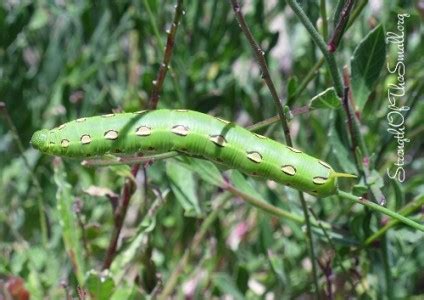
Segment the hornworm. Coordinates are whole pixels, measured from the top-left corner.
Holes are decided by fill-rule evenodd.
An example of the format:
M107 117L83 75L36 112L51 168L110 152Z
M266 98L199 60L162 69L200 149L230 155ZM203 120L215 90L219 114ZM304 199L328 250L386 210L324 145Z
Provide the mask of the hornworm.
M34 147L44 153L66 157L85 158L109 154L122 155L147 152L160 153L175 151L190 156L200 157L237 169L252 176L264 177L316 196L324 197L337 193L337 177L356 177L353 175L335 172L328 163L308 155L297 149L284 145L266 137L251 132L231 122L195 111L183 110L162 110L144 111L129 113L111 114L79 119L64 124L51 130L43 129L34 133L31 142Z

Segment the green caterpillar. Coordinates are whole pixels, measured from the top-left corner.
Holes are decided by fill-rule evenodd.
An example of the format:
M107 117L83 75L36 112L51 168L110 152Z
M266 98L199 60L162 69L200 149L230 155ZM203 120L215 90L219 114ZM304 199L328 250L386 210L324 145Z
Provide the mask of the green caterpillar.
M216 162L241 171L250 175L264 177L316 196L324 197L337 193L337 177L356 177L352 175L335 172L329 164L306 154L301 151L284 145L263 136L251 132L233 123L198 112L186 110L162 110L114 114L79 119L64 124L51 130L44 129L35 132L30 143L37 149L44 153L61 156L82 158L100 156L107 154L121 155L145 152L162 153L172 151L191 156L200 157Z

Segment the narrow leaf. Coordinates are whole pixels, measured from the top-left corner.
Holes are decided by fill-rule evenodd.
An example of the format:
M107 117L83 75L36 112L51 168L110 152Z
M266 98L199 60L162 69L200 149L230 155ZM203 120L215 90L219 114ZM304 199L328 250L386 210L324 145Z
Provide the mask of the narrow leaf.
M75 273L80 285L83 286L84 282L84 266L82 256L82 248L80 243L81 239L81 235L78 229L77 231L78 225L75 214L73 209L74 199L72 192L72 186L67 181L65 171L61 160L56 160L54 166L54 179L57 186L57 194L56 192L58 214L60 219L60 223L62 228L62 235L65 247L72 264Z
M201 209L197 198L196 191L196 183L192 172L191 171L172 160L173 161L167 161L166 166L166 172L170 182L170 187L178 201L185 210L186 215L196 216L201 214Z
M359 43L354 52L351 61L352 91L357 110L362 111L370 94L374 87L377 81L385 62L386 52L386 48L383 27L380 25L375 28Z

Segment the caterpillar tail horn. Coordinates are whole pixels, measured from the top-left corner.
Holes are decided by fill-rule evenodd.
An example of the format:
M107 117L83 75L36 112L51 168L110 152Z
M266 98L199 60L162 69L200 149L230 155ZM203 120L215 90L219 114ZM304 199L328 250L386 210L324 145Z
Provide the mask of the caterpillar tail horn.
M357 178L357 176L353 174L345 173L334 172L334 176L338 178L340 177L341 178Z

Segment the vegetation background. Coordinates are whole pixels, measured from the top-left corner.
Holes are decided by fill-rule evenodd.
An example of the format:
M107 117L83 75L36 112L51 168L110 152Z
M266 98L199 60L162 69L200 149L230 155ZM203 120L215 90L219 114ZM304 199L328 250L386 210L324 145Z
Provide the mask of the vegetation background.
M29 141L33 132L41 128L51 128L72 119L117 111L133 111L146 108L163 58L167 37L166 30L171 28L176 1L163 0L85 1L4 0L0 2L0 95L2 120L0 129L0 299L23 299L27 294L33 299L132 299L153 298L200 299L223 298L243 299L336 298L422 299L424 295L424 252L423 231L393 223L375 211L336 196L321 199L305 196L312 224L314 255L311 259L299 194L293 190L266 180L254 180L235 171L220 172L206 162L193 159L167 159L136 170L127 166L86 168L74 160L62 160L43 155L30 147ZM368 186L354 181L343 181L343 190L360 193L370 188L370 200L381 190L390 210L409 214L411 220L423 222L424 185L423 124L424 47L423 38L424 1L373 1L357 1L352 11L358 13L351 27L346 30L335 53L338 71L352 71L352 89L364 139L371 158ZM184 12L178 27L170 67L160 94L159 108L186 108L218 116L248 126L276 115L276 108L251 48L237 23L230 1L183 1ZM355 157L350 150L345 121L338 112L343 110L335 96L311 104L311 99L334 85L329 68L320 62L322 55L301 21L285 1L250 0L241 2L241 11L250 30L262 49L278 94L291 109L290 129L295 146L330 163L339 170L358 174ZM401 101L412 109L407 112L406 179L403 183L388 178L386 171L396 160L397 142L387 130L387 86L398 79L385 66L396 64L397 48L385 43L384 32L397 30L398 13L411 14L405 19L406 71L406 95ZM338 24L343 1L301 1L304 11L327 42ZM257 131L284 143L283 130L278 122ZM125 194L130 201L125 218L117 214L116 206L121 207ZM124 221L116 250L110 251L111 243L119 231L119 219ZM251 205L258 200L273 205L268 213ZM368 68L365 74L354 67L364 65ZM233 190L223 184L224 180L233 183ZM313 276L313 265L317 265L317 278ZM317 220L327 227L324 233Z

